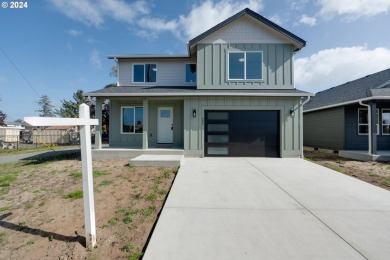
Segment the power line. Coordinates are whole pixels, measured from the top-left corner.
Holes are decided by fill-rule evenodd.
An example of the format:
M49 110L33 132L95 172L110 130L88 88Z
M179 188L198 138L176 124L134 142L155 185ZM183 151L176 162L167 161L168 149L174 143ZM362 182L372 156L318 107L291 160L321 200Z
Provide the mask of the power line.
M8 60L13 66L15 69L17 71L27 84L39 98L40 96L33 86L32 85L27 79L24 75L18 68L16 65L11 59L0 46L0 50Z

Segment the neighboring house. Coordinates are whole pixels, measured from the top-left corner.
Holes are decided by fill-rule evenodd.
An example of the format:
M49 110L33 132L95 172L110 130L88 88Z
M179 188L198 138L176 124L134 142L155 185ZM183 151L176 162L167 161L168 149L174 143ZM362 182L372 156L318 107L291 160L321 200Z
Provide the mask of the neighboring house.
M305 41L249 9L245 9L188 42L188 55L112 55L107 58L116 60L118 67L118 85L84 94L97 98L97 109L104 99L110 99L109 147L148 149L153 148L176 148L183 149L186 156L252 156L279 157L298 157L302 155L302 105L305 99L313 94L294 89L294 80L293 55L305 46ZM96 128L96 137L101 133L101 125ZM101 122L101 111L97 111L96 117Z
M390 150L390 69L387 69L367 76L317 93L304 107L304 145L317 148L324 148L338 151L343 150L347 150L351 151L355 150L368 151L369 154L374 155L379 151L383 151Z

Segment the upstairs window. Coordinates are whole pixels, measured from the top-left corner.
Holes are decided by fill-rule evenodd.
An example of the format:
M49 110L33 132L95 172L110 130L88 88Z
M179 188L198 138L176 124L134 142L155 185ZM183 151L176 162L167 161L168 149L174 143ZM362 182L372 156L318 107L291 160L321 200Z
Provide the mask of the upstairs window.
M186 83L196 83L196 64L185 64L185 77Z
M366 109L358 109L358 134L361 135L367 135L369 131L368 130L369 126L368 117L368 110ZM377 108L376 112L376 116L377 136L379 133L379 111Z
M134 64L133 67L133 82L138 83L152 82L156 82L157 66L156 64Z
M228 80L263 80L262 73L262 59L263 52L258 52L253 51L249 52L228 52Z

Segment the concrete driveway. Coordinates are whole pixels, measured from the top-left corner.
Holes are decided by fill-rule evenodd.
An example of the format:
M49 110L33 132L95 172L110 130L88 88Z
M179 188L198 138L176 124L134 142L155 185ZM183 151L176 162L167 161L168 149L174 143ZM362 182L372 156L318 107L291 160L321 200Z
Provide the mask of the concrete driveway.
M146 251L144 259L390 259L390 192L301 159L255 158L197 158L186 159L178 174Z

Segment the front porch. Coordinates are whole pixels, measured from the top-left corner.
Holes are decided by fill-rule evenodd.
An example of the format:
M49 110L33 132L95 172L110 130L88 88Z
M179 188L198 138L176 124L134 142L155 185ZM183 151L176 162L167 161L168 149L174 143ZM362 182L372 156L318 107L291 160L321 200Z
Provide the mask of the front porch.
M92 150L92 154L93 160L106 159L116 159L120 158L125 159L129 159L129 164L135 166L149 166L172 167L176 167L180 166L184 159L184 150L182 149L142 149L136 149L112 148L106 147L104 148L96 149L96 148Z

